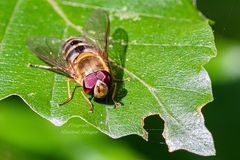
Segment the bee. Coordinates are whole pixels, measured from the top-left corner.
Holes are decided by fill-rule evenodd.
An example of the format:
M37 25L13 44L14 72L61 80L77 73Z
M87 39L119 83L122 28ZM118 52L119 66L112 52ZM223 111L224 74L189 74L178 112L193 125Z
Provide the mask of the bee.
M108 14L102 10L95 10L92 14L88 19L83 29L83 37L71 37L64 41L55 38L35 37L29 38L27 41L27 45L33 53L42 60L51 66L45 66L29 64L30 67L45 69L52 71L64 73L69 77L67 85L68 87L68 98L63 104L67 103L73 98L70 89L70 81L73 80L79 84L84 88L81 92L85 100L89 103L90 107L89 111L92 112L93 110L93 103L89 100L85 94L89 94L96 98L102 98L106 97L109 92L110 88L113 87L112 99L116 107L120 104L114 100L115 96L116 86L112 84L112 80L109 60L108 59L108 41L110 26Z

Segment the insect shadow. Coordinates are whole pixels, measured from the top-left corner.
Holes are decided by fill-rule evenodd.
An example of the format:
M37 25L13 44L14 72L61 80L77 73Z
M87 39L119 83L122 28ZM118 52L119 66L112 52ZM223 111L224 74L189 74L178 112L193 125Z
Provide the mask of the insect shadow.
M125 105L120 101L127 95L127 89L125 88L125 84L127 81L127 79L124 79L124 71L126 59L126 55L128 44L128 36L127 32L123 29L121 28L117 28L113 34L110 43L109 54L109 63L111 70L112 82L112 86L116 84L116 88L114 92L113 88L115 87L111 87L111 89L108 95L105 99L94 99L95 102L106 104L114 104L112 100L112 95L115 94L115 100L121 104L121 105Z

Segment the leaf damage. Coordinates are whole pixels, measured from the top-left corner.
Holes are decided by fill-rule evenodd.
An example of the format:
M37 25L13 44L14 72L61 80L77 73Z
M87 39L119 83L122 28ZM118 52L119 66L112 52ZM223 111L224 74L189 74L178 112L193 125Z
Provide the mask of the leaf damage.
M139 29L133 35L131 28L127 28L125 23L134 20L134 17L130 18L124 19L113 19L113 29L119 24L128 29L131 40L128 44L130 53L126 67L122 68L118 65L117 67L123 69L127 76L131 76L131 81L124 86L128 89L128 94L123 100L124 105L119 109L113 109L109 104L95 104L98 108L94 114L85 114L87 110L84 101L77 98L70 104L62 108L56 104L66 95L65 77L41 71L33 71L26 67L18 74L23 76L27 74L25 82L22 77L17 77L13 80L16 84L21 79L23 84L28 84L28 78L35 76L31 84L24 89L20 88L14 89L15 85L2 88L1 98L13 93L20 96L34 111L54 124L60 126L73 117L78 117L102 132L114 138L117 138L131 134L136 134L142 136L146 141L148 138L148 133L143 127L145 118L154 115L159 115L164 121L164 130L163 135L169 147L170 152L177 150L182 149L204 156L215 155L215 151L211 133L206 129L201 109L204 105L212 100L211 83L206 72L202 66L207 63L210 59L216 55L216 50L211 30L205 23L202 28L205 35L199 35L200 42L202 37L206 37L206 43L192 43L195 36L178 34L180 40L175 42L167 41L172 33L167 34L168 28L165 33L158 33L165 35L166 41L157 43L157 38L150 39L147 35L143 35L149 42L145 42L138 37ZM25 48L21 38L36 31L27 31L22 27L14 28L14 23L20 22L23 23L32 21L24 17L23 12L28 9L27 3L19 0L13 12L2 38L1 44L10 44L10 46L0 47L0 62L7 62L7 64L1 66L1 75L6 75L10 76L0 84L10 84L14 74L9 74L6 69L9 64L7 52L13 52L20 57L26 57L21 60L19 65L29 63L29 60L36 62L41 62L32 56ZM48 0L49 10L51 7L54 12L51 16L59 20L45 27L50 30L42 32L51 33L56 30L58 36L66 33L66 25L74 29L68 32L67 34L82 32L81 25L75 22L64 10L68 7L79 7L87 11L98 8L102 8L108 11L116 17L115 13L120 10L113 7L109 8L89 4L66 1L60 2L52 0ZM126 12L133 13L139 16L136 23L140 23L149 20L149 24L152 19L164 20L170 24L202 22L202 18L198 16L177 18L172 15L168 16L154 13L146 13L134 11L127 9ZM146 57L145 62L155 61L158 57L147 57L149 52L153 52L154 49L169 62L159 59L159 66L152 62L150 66L157 67L146 73L140 73L136 66L141 69L138 62L142 59L138 49L144 50L143 57ZM160 67L172 61L179 63L180 67L185 67L186 73L181 70L177 72L177 66L173 65L166 66L166 69L173 67L176 71L166 71L166 73L159 72L159 77L155 77L162 85L148 79L155 70L165 69ZM16 48L12 49L10 41L14 36L20 33L24 33L24 35L20 35L16 42L22 49ZM198 57L200 60L197 65L193 62L185 62L193 57L195 52L202 54ZM190 52L183 56L179 53L181 48L184 48ZM170 83L164 81L164 76L170 79L168 81L176 84L175 86ZM36 1L41 9L47 6ZM181 80L188 76L188 72L196 74L196 77L190 74L188 78ZM141 97L149 97L146 103ZM199 88L190 86L199 83ZM37 79L42 79L42 82L34 83ZM40 90L47 83L45 91ZM21 17L17 22L15 15ZM197 30L193 24L193 31ZM173 76L179 74L178 79ZM36 88L28 89L32 86L36 86ZM44 22L48 19L39 19ZM21 6L23 11L18 11ZM36 13L35 18L40 17ZM53 22L50 16L49 22ZM193 77L193 83L189 80ZM162 0L161 2L167 3L167 1ZM201 66L200 70L195 68ZM182 58L189 55L189 58ZM183 62L190 66L185 66ZM30 25L36 25L36 22ZM136 40L133 39L135 34ZM188 71L189 70L194 70L194 72ZM79 93L74 96L78 97ZM159 23L161 21L153 21ZM184 86L182 81L186 83ZM16 32L11 30L16 29ZM181 72L184 72L183 77ZM146 33L148 31L146 26ZM50 108L43 108L47 106ZM169 75L164 74L169 73Z

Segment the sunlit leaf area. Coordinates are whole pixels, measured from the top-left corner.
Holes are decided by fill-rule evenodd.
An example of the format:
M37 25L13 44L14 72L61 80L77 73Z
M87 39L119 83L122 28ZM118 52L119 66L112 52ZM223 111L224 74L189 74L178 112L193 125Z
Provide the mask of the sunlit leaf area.
M240 24L238 20L240 16L240 2L233 0L228 1L220 0L205 1L201 0L194 1L188 0L155 0L151 1L137 0L130 1L80 0L1 0L0 5L0 138L0 160L43 159L81 160L90 159L130 159L171 159L175 160L210 159L217 160L238 159L238 149L240 129L238 125L240 87L240 30ZM110 95L104 100L93 99L94 110L90 114L88 105L81 94L82 87L77 87L73 98L68 104L58 105L67 98L67 76L58 73L29 67L27 64L48 65L33 54L26 43L27 39L34 36L45 37L52 37L63 40L72 36L83 36L90 16L95 10L104 10L109 15L110 27L108 53L113 76L123 80L119 83L116 93L116 98L121 104L116 109ZM77 83L72 82L70 86L72 91Z

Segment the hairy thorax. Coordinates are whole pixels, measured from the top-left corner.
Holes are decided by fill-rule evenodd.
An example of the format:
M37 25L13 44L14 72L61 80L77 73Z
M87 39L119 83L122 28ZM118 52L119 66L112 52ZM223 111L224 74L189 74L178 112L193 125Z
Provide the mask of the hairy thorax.
M83 85L83 79L88 75L92 73L96 72L100 70L103 70L109 72L109 68L108 67L102 58L103 57L101 57L95 53L81 53L76 59L72 65L74 66L72 66L75 71L76 75L76 79L75 79L79 84Z

